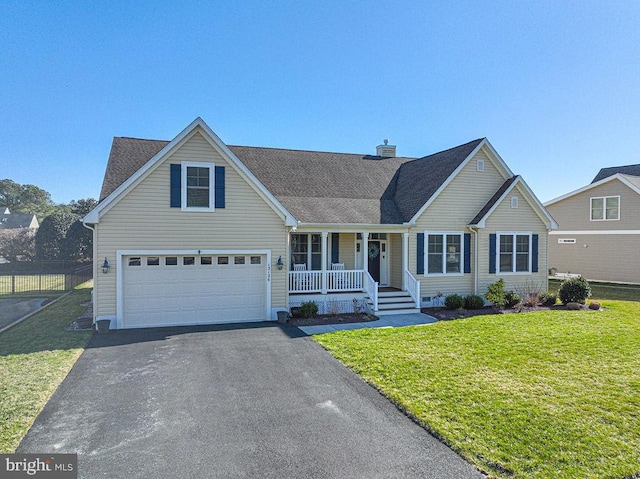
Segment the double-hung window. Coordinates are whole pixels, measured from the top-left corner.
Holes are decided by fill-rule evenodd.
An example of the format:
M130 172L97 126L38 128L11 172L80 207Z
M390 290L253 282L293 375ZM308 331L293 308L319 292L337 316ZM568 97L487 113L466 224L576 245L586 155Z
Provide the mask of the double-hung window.
M213 211L214 207L214 165L207 163L196 163L182 162L182 180L182 210L205 211Z
M532 246L531 233L526 232L522 233L518 232L514 233L497 233L498 246L498 264L500 273L525 273L531 271Z
M307 270L322 270L322 238L321 234L291 234L291 264L305 264Z
M591 221L619 220L620 216L620 196L609 196L607 197L594 197L590 198L590 217Z
M455 232L426 232L426 256L427 274L462 274L464 253L463 248L463 233Z

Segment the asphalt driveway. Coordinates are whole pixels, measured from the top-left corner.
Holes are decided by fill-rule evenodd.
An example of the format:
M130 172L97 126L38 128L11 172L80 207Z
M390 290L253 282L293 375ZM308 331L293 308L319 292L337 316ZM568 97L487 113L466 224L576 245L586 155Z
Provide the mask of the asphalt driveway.
M261 323L252 325L134 330L97 334L21 443L17 453L79 453L79 477L138 478L252 478L482 478L481 474L412 421L295 327Z

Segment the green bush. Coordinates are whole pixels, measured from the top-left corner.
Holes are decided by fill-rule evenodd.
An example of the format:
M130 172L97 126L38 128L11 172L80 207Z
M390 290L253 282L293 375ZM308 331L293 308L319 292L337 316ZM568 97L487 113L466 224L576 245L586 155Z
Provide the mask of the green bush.
M464 298L457 294L453 294L448 296L445 298L445 307L448 309L452 310L462 308L464 304Z
M584 303L591 294L591 289L589 284L584 277L580 276L581 277L567 279L562 282L558 291L560 300L565 305L570 302Z
M469 295L465 297L464 308L468 310L473 310L480 309L484 307L484 300L481 296L475 295Z
M544 306L554 306L557 302L557 294L547 291L548 292L543 292L539 295L539 299L540 303Z
M522 298L519 294L514 291L508 291L510 292L506 292L504 296L505 302L504 306L507 308L512 308L522 302Z
M501 277L498 281L489 285L485 294L485 298L491 303L498 307L503 307L505 304L505 285L504 281Z
M316 302L312 301L307 301L309 302L303 302L300 307L300 311L303 317L306 318L310 318L316 316L318 312L318 306Z

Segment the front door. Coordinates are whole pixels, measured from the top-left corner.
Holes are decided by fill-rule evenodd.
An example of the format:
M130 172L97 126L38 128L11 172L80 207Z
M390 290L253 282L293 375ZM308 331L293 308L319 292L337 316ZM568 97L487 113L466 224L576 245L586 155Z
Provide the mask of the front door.
M381 259L381 245L380 241L368 241L368 251L366 252L368 257L368 270L370 274L374 281L380 283Z

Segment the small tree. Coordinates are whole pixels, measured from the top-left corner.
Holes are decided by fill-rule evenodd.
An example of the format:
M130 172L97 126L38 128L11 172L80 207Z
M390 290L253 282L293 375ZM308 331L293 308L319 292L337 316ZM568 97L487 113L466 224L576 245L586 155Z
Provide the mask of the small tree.
M71 226L78 218L76 215L65 213L54 213L43 220L39 228L35 238L36 257L41 260L53 260L64 259L63 250L63 243L67 233Z
M591 289L589 284L584 277L581 276L576 278L571 278L564 280L561 284L558 292L561 302L566 305L568 302L584 303L591 294Z
M485 294L485 298L499 308L503 307L506 303L505 296L505 281L501 278L497 281L489 285Z
M61 254L61 259L78 260L89 260L92 258L93 248L93 236L91 230L84 227L81 220L76 220L69 228L62 243Z
M0 256L11 262L21 261L28 261L34 259L35 255L35 243L34 239L35 235L34 231L28 228L19 228L17 229L7 230L0 233Z

